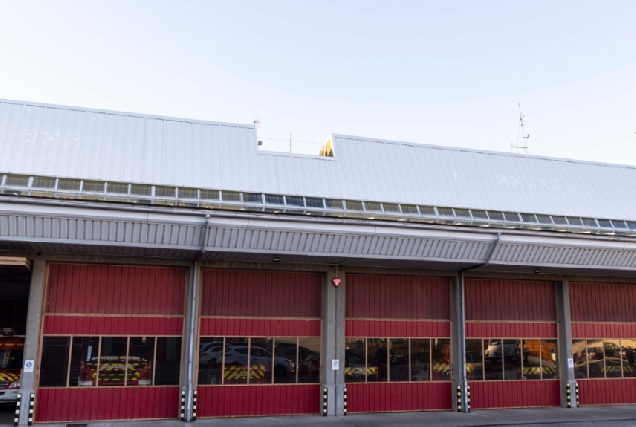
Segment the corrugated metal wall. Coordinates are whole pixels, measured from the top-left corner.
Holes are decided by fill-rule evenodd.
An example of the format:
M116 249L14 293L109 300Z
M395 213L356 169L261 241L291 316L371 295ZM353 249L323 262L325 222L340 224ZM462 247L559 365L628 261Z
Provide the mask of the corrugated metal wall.
M259 271L203 270L201 316L208 316L276 317L321 318L321 307L320 290L322 283L322 275L313 273L299 273Z
M275 385L271 386L199 386L197 400L197 417L203 417L267 416L282 415L317 414L320 410L320 385Z
M148 419L158 419L177 418L179 414L179 386L175 387L140 387L92 388L38 389L35 410L35 420L39 422L57 422L80 421Z
M572 322L572 334L573 338L632 338L636 337L636 324L630 323L625 324L607 323L576 323Z
M142 336L159 335L181 335L183 331L183 317L130 317L126 316L122 317L84 316L57 316L47 315L44 319L44 324L43 333L54 335L132 335L137 334Z
M257 160L256 130L253 125L237 125L160 117L144 116L140 114L90 110L73 107L27 104L0 100L0 128L3 136L0 140L0 151L7 154L0 157L0 171L42 174L52 176L112 180L116 181L194 186L251 191L258 191L260 186Z
M285 319L256 319L234 318L201 318L200 333L203 336L261 336L265 337L276 336L282 337L287 336L320 336L321 330L321 320Z
M636 379L588 379L586 380L579 380L579 396L581 405L603 405L626 404L633 404L636 400Z
M572 323L572 338L636 338L636 285L626 284L586 283L579 283L571 282L570 287L570 299ZM580 405L632 404L636 402L636 379L618 378L620 379L579 379Z
M171 268L60 264L50 264L47 296L46 313L120 314L142 314L183 315L185 290L185 269Z
M321 273L221 270L205 269L202 274L202 287L200 313L200 336L277 337L321 337L321 290L324 281ZM320 410L320 385L294 384L284 385L270 384L235 386L228 385L208 386L202 385L198 387L198 417L258 416L302 414L317 414Z
M164 335L182 336L187 269L181 268L140 267L67 264L49 264L43 334L59 335L137 335L141 336ZM179 387L150 386L146 387L98 387L39 389L35 421L76 421L173 418L178 417L179 397Z
M555 288L553 282L503 280L465 279L466 320L475 320L518 321L549 321L556 322L556 311Z
M383 276L361 275L351 274L346 277L346 318L411 319L425 319L450 320L450 283L448 278L433 278L406 276Z
M476 279L466 279L465 286L466 333L466 337L491 337L506 338L537 337L546 338L557 337L555 288L553 282Z
M636 219L636 190L631 184L636 178L636 169L628 166L595 164L587 162L405 143L338 135L334 135L334 158L258 151L256 128L252 125L237 125L141 115L137 114L0 100L0 172L5 172L181 186L200 186L208 188L307 196L420 204L611 218ZM420 184L435 181L434 186Z
M446 321L429 322L423 321L394 321L372 320L345 320L345 335L352 337L400 337L404 338L413 337L450 337L450 322Z
M635 189L626 184L635 181L636 169L628 166L594 164L594 163L499 152L476 151L464 149L394 142L362 137L334 135L334 153L343 160L327 166L331 175L341 179L330 190L331 197L430 204L438 206L446 206L509 210L520 212L590 216L601 218L623 217L632 219L636 213ZM287 179L288 186L309 187L310 181L306 179ZM614 200L625 200L618 206ZM421 185L431 181L436 185ZM305 177L297 172L294 176Z
M450 282L448 278L436 278L412 276L392 276L348 274L346 280L345 337L388 337L399 338L422 337L450 337ZM383 384L377 383L347 383L348 412L379 412L433 410L451 410L450 383L444 382L396 382Z
M570 293L571 317L573 322L617 322L636 323L636 285L624 284L580 283L570 283Z
M470 382L471 392L471 408L475 409L498 408L531 407L560 406L560 384L558 380L542 381L482 381Z
M525 322L521 323L505 322L466 322L466 338L473 338L489 337L506 338L533 337L544 338L557 338L557 324L550 322Z
M412 383L355 383L347 384L347 400L348 412L354 413L373 412L388 412L434 410L451 410L451 384L447 382L414 382Z
M540 281L499 280L488 279L465 279L466 338L557 338L555 283ZM479 381L471 382L471 408L490 408L556 406L560 405L559 381Z

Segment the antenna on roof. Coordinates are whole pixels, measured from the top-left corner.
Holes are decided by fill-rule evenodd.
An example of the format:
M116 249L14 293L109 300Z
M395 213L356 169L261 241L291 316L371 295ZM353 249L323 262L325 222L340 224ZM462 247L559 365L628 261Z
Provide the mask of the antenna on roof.
M261 116L255 115L253 121L254 126L257 128L259 127L263 120L263 119ZM263 140L257 140L257 145L259 146L263 146Z
M528 131L527 126L524 122L524 116L521 109L520 102L518 103L519 109L519 130L516 143L511 142L511 148L515 148L516 152L520 152L520 150L523 150L524 154L528 154L529 146L528 141L530 136Z

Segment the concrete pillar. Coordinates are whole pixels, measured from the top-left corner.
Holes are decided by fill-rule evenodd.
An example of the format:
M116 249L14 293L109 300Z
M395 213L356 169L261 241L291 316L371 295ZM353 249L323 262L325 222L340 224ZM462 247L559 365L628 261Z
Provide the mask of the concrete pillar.
M185 418L188 422L193 420L193 407L195 404L193 400L193 391L196 390L197 373L198 373L196 364L198 356L198 347L197 343L199 319L199 300L201 276L200 262L194 261L190 268L186 294L185 335L185 354L183 366L184 378L182 390L186 392L186 403Z
M28 304L28 309L24 350L24 364L27 361L38 361L38 357L40 350L40 338L41 324L44 307L46 272L46 262L42 259L36 258L32 264L32 270ZM19 425L28 425L30 393L35 393L36 385L36 376L39 364L33 372L24 372L24 365L21 374L21 384L22 402L20 416Z
M468 384L466 374L465 351L465 312L464 289L464 276L461 271L452 281L451 286L451 374L453 411L468 412L467 398ZM458 391L460 395L458 398Z
M561 282L556 282L556 302L558 329L557 353L558 357L558 369L560 378L561 392L561 407L568 407L568 402L571 408L577 408L575 386L576 383L573 364L572 339L572 329L570 305L569 281L567 277L564 277ZM567 398L566 390L569 383L570 389L570 403Z
M345 275L343 271L336 272L335 268L330 270L325 274L322 296L322 317L323 321L321 354L323 367L321 380L322 384L322 390L327 389L328 396L327 415L332 416L344 416L344 368L345 348L344 344L345 330L345 289L346 285ZM339 370L332 370L332 360L339 360ZM341 280L341 284L336 288L331 281L338 276ZM320 406L322 415L322 402L323 394L321 390L320 399Z

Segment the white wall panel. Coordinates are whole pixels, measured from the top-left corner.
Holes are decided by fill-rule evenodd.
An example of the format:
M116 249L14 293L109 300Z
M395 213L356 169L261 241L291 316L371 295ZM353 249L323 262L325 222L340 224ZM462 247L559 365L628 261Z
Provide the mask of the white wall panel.
M514 154L489 152L403 143L337 135L333 136L335 158L324 158L258 151L254 126L206 122L50 105L0 100L0 172L75 178L293 195L524 212L603 218L636 220L636 168Z

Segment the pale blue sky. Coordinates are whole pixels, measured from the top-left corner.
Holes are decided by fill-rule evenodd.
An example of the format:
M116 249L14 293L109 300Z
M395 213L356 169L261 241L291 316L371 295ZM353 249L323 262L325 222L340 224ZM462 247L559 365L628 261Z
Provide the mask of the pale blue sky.
M264 118L258 137L287 139L292 132L297 150L316 150L315 146L299 141L324 141L330 132L397 140L510 152L510 141L516 141L519 99L530 130L530 154L636 164L636 1L236 1L58 1L0 0L0 97L248 124L258 115Z

